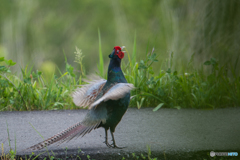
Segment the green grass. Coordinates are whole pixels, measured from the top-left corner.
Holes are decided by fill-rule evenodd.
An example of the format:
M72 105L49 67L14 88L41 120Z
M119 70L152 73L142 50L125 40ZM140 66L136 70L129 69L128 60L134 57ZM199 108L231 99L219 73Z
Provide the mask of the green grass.
M143 106L151 106L153 107L159 104L159 105L164 106L170 108L199 108L203 109L208 108L213 108L232 107L239 106L239 102L240 94L239 90L240 84L239 78L236 73L236 69L231 65L219 66L218 62L213 58L210 60L205 62L201 67L201 69L192 69L191 66L191 61L189 64L191 69L187 69L177 70L173 70L171 63L171 59L165 63L167 69L163 70L161 66L158 73L154 73L151 66L157 63L157 55L154 53L149 53L144 61L143 60L138 63L132 68L130 68L125 72L128 82L133 83L137 88L137 90L133 91L133 95L136 95L133 100L131 104L139 102ZM206 73L206 69L211 71L210 73ZM129 69L134 74L129 74ZM163 66L164 64L160 65Z
M136 37L135 35L133 54L129 53L127 49L125 54L128 59L128 64L123 63L122 68L128 82L134 84L137 89L131 92L133 97L129 107L158 107L153 110L155 111L162 107L171 108L187 108L208 109L230 107L240 107L240 78L236 72L236 67L238 63L238 58L234 65L228 64L220 66L217 60L212 58L200 66L200 69L194 69L193 66L194 53L192 56L186 68L180 68L174 71L172 58L175 56L172 52L170 59L163 62L157 61L160 54L155 52L153 48L150 52L148 45L146 51L144 60L136 61ZM39 71L34 71L27 66L21 69L21 75L15 74L11 72L11 66L17 64L11 60L7 60L3 57L0 58L0 111L4 111L45 110L74 109L78 108L72 103L71 94L77 86L82 84L82 78L86 78L86 74L82 62L84 57L82 52L76 47L75 58L75 62L80 65L80 71L74 69L67 61L65 56L65 72L63 73L58 69L59 74L55 74L48 80L46 80L43 73ZM98 67L98 72L99 76L104 76L103 72L104 70L103 59L101 51L101 38L99 33L99 43L100 47L99 51L100 63ZM153 70L154 65L159 66L159 70Z
M42 72L38 71L33 71L26 66L18 76L14 74L9 70L12 65L16 65L14 63L10 63L2 57L0 60L6 64L0 67L0 111L8 110L12 111L13 110L19 111L28 110L44 110L67 109L73 109L77 108L72 104L71 96L71 92L76 88L76 85L80 85L82 76L84 76L84 69L81 73L77 78L74 72L74 68L66 62L66 72L64 73L59 72L60 76L53 75L50 81L45 80ZM76 60L80 65L82 63L78 62L79 58L77 58L77 51L76 54Z

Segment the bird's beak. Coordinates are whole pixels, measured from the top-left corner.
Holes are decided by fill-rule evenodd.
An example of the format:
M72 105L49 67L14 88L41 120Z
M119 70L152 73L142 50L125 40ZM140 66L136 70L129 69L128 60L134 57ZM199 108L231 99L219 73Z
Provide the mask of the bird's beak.
M109 58L113 58L114 52L115 54L115 50L114 48L112 52L109 56Z

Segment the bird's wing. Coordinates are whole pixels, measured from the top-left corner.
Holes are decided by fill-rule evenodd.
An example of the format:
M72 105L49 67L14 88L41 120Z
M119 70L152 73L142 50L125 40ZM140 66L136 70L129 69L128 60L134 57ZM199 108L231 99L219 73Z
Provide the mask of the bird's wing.
M98 80L89 82L89 84L84 85L83 84L81 88L76 89L76 90L72 95L74 104L77 106L84 107L84 108L88 106L92 103L93 103L97 96L99 94L106 82L106 80L105 79L102 79Z
M99 104L102 102L106 102L108 100L117 100L122 98L133 89L135 88L133 84L127 83L118 83L116 84L112 87L100 98L94 102L95 103L90 104L89 109L90 109Z

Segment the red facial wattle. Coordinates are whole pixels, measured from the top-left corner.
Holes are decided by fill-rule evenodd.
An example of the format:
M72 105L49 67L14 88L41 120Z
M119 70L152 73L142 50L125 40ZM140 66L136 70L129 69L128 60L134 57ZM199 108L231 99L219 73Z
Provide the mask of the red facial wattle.
M113 55L117 55L121 60L124 56L124 54L121 50L121 47L117 46L114 47L115 51L115 54Z
M121 51L116 55L121 59L124 57L124 53Z

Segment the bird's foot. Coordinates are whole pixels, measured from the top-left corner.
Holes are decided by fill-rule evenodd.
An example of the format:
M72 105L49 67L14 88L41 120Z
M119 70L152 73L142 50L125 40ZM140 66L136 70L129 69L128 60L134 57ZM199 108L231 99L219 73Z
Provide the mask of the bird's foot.
M107 142L109 141L105 141L102 143L104 143L108 146L106 147L112 148L114 147Z
M114 143L112 143L111 147L113 148L122 149L127 147L122 147L118 146Z

